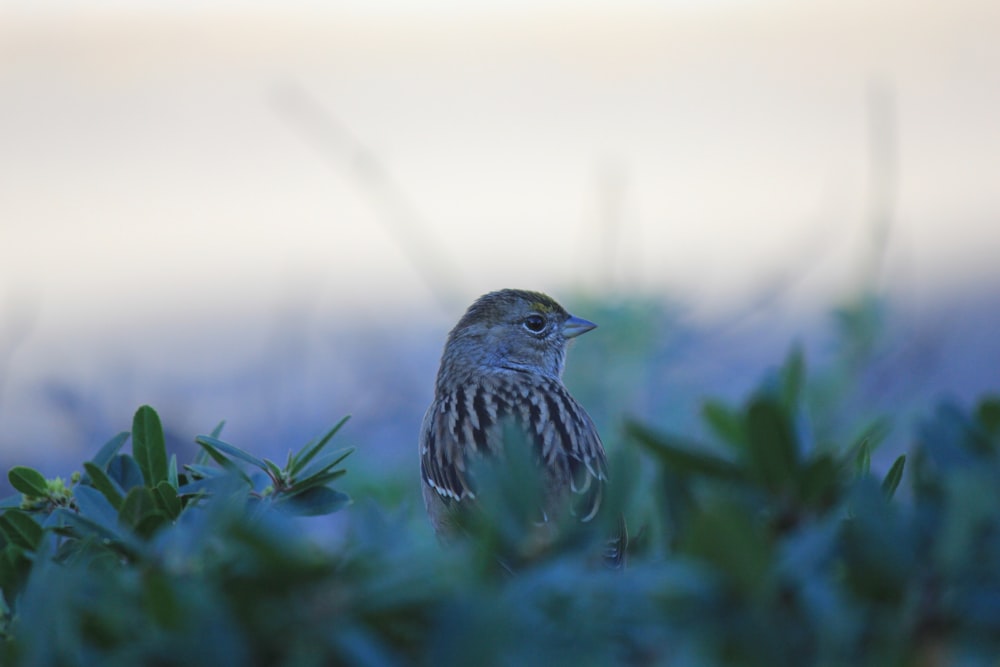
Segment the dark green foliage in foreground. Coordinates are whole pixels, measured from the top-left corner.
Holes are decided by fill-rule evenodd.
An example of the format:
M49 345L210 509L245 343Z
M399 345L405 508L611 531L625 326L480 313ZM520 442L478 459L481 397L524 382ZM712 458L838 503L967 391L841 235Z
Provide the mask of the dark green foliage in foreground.
M348 498L330 486L342 473L343 452L325 452L337 427L278 466L219 440L219 433L197 438L203 454L183 468L165 454L159 419L150 408L140 408L132 428L132 455L119 453L129 434L116 436L67 484L21 467L10 470L10 482L24 495L0 510L1 665L402 665L574 664L893 665L993 664L1000 651L1000 400L984 400L970 412L946 403L918 424L912 450L875 477L870 458L886 427L875 421L853 443L813 443L800 406L804 361L794 353L778 374L739 407L707 402L703 414L717 443L694 442L631 422L626 443L612 454L613 484L602 515L590 526L569 522L554 535L536 529L530 463L512 455L506 470L479 470L480 496L489 518L469 523L469 538L439 548L423 522L394 517L364 501L343 513L336 545L320 547L303 534L310 521L292 515L326 514L345 507ZM631 532L626 568L608 569L600 558L608 536L618 532L623 515Z

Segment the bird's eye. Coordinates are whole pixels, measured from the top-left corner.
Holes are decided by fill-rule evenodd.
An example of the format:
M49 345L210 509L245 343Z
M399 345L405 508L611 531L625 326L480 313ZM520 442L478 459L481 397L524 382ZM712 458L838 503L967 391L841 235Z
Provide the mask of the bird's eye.
M525 318L523 324L530 332L539 333L545 328L545 319L541 316L537 314L531 314Z

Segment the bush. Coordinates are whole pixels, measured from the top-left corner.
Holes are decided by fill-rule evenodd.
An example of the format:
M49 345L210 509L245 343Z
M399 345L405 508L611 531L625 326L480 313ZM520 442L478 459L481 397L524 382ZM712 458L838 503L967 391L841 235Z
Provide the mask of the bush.
M1000 400L986 399L970 412L946 403L919 424L910 458L900 457L878 478L871 471L872 453L886 429L875 421L854 443L814 443L803 426L799 396L804 381L802 358L794 353L778 374L738 408L708 401L703 414L716 442L702 444L631 422L611 464L615 480L595 528L568 523L553 540L539 541L523 528L525 509L517 500L524 478L501 474L483 481L487 519L470 525L469 538L443 548L404 515L362 503L350 509L337 545L321 547L307 535L300 516L333 513L350 503L334 486L349 451L326 452L342 422L278 466L219 440L220 430L198 438L200 456L188 466L167 458L158 416L149 406L138 409L131 432L117 435L67 483L19 466L9 472L10 483L23 494L0 509L0 663L7 665L219 665L573 664L892 665L994 664L1000 637ZM627 565L617 570L604 565L600 554L610 533L624 546L627 524ZM131 434L132 454L120 453Z

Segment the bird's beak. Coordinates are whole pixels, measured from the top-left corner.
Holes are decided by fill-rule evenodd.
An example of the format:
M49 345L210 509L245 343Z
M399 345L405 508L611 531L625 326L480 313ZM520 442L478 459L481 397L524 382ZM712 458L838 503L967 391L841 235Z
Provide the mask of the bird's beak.
M594 329L597 325L584 319L575 316L571 316L563 325L562 329L564 337L567 339L573 338Z

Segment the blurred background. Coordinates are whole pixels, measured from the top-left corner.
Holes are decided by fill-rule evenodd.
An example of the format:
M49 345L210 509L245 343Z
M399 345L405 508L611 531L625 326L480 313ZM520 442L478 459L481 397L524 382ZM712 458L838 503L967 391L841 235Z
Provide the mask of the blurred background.
M599 326L571 350L566 382L596 418L610 449L620 446L620 420L630 414L665 430L699 433L701 402L709 395L737 402L798 343L806 351L816 405L808 425L820 440L848 437L868 420L887 415L893 428L884 458L907 448L913 415L945 395L964 401L998 388L1000 368L1000 4L984 0L946 3L748 0L498 3L315 2L7 1L0 5L0 465L33 464L50 475L67 475L149 403L159 411L181 462L194 452L193 438L226 419L225 440L275 458L351 413L342 442L358 446L347 480L417 504L416 437L445 335L474 297L502 286L543 290Z

